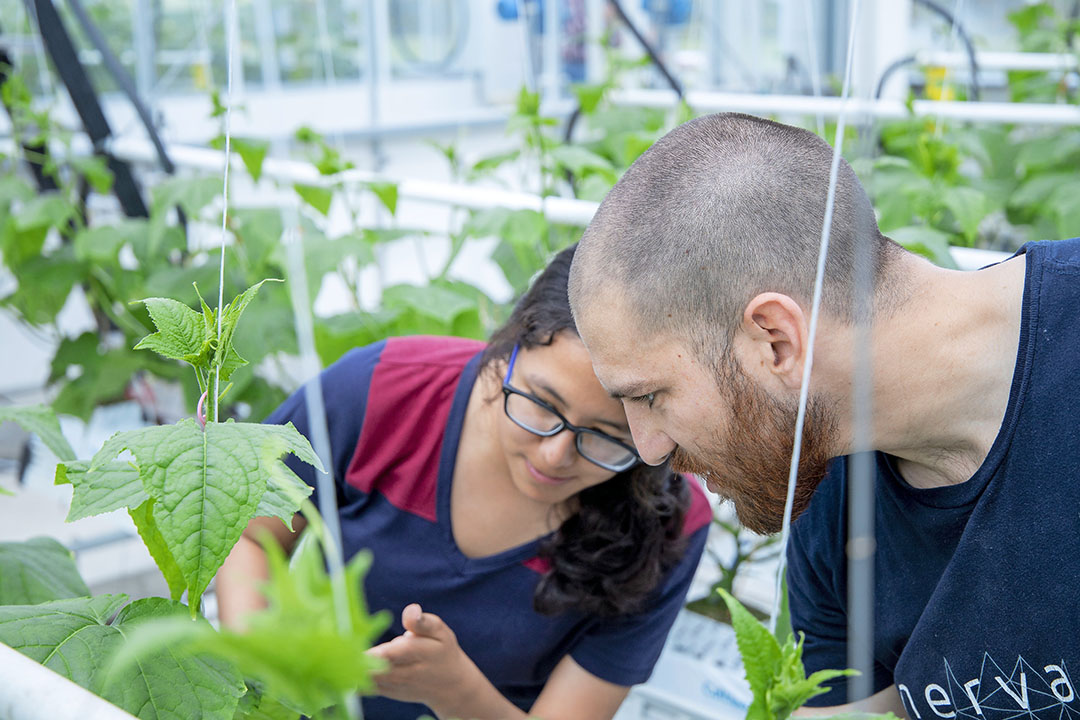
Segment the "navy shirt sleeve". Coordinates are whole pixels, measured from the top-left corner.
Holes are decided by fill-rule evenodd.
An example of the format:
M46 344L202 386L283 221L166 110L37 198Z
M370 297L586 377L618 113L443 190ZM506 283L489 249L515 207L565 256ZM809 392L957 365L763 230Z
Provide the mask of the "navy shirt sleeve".
M599 678L618 685L627 686L645 682L650 675L678 613L685 603L685 598L702 554L709 528L708 523L688 537L687 547L681 560L668 574L646 611L632 615L597 622L569 654L583 668Z
M385 345L385 340L364 347L353 349L320 374L331 450L333 475L337 490L339 507L348 503L347 493L357 491L344 485L345 474L356 448L363 424L371 378ZM311 440L304 386L295 392L264 421L269 424L284 424L290 421L300 433ZM313 488L317 488L315 468L290 454L285 460L286 464L300 479ZM309 499L318 506L317 489Z

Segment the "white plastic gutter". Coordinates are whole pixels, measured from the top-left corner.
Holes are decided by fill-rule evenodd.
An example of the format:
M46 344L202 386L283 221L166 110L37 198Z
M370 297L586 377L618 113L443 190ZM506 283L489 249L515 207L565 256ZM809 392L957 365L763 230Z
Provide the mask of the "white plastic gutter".
M267 158L263 166L263 176L284 182L326 185L339 183L360 185L372 182L397 182L399 197L478 210L498 208L535 210L544 214L550 221L583 227L589 223L599 206L598 202L558 197L542 197L534 194L461 184L412 179L397 179L365 170L349 170L330 179L320 175L311 164L305 162ZM170 157L177 167L218 174L223 166L222 151L209 148L174 144L166 146ZM157 165L157 157L152 145L146 140L128 139L111 144L109 149L118 157L132 162ZM1005 259L1009 253L971 248L951 247L952 255L961 269L976 269ZM0 142L0 151L11 153L14 149L9 140Z
M686 101L696 112L740 112L769 115L815 115L838 116L842 111L850 117L867 116L883 119L902 119L911 115L974 122L1062 125L1080 125L1080 105L1037 103L938 101L914 100L910 111L904 102L896 100L869 100L852 98L845 101L838 97L821 97L797 95L730 93L707 91L691 91L686 94ZM637 89L613 91L610 98L616 105L670 108L675 105L676 95L670 90Z
M132 715L4 644L0 643L0 697L0 719L7 720L136 720Z
M1076 69L1078 64L1076 55L1064 53L1002 52L982 51L976 53L976 62L980 70L1068 71ZM969 68L970 60L966 52L931 50L923 50L915 53L917 64L923 66L935 66L963 69Z

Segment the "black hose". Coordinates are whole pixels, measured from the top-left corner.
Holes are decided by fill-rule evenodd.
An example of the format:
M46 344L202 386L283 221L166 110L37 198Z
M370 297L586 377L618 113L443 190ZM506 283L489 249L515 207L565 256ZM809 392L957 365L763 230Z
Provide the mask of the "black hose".
M970 80L969 85L972 100L979 100L981 95L980 87L978 81L978 75L979 69L974 46L970 37L964 28L948 10L933 0L915 0L920 4L938 14L955 29L965 46L969 61Z
M685 92L681 84L669 70L656 51L627 15L618 0L607 0L615 12L638 41L650 59L651 63L655 65L670 86L676 93L679 99L684 100ZM570 144L574 129L582 114L582 106L579 102L568 119L564 135L564 143ZM573 174L568 169L566 175L569 183L574 186Z
M916 55L908 55L897 60L892 63L884 70L877 83L874 95L875 100L880 99L884 88L893 73L903 67L909 65L914 64L917 60Z

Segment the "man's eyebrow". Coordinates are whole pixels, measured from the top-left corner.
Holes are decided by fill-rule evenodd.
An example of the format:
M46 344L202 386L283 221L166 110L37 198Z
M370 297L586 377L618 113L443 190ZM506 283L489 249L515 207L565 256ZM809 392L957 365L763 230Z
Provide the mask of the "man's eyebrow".
M645 394L648 384L644 381L635 381L610 388L604 386L610 397L617 399L632 397L637 397Z

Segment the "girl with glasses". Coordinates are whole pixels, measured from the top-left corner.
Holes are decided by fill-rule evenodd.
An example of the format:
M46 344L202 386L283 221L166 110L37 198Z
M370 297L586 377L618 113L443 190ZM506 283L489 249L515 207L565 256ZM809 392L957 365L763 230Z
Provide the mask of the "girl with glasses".
M704 545L711 513L701 488L663 466L647 466L638 459L620 401L610 397L596 378L569 311L567 282L574 246L556 255L488 344L457 338L393 338L350 352L322 374L345 558L367 547L375 557L364 586L371 610L388 609L396 620L371 652L387 661L388 671L376 679L381 696L363 698L365 718L413 720L423 714L482 720L539 717L549 720L603 720L612 717L632 685L646 681L684 598ZM264 528L290 551L305 521L297 514L291 533L279 520L255 518L218 576L219 612L224 625L243 624L243 614L264 604L254 587L267 575L265 553L254 539ZM292 423L305 435L309 426L302 392L295 393L266 422ZM308 465L289 463L293 470L314 488L314 472Z

